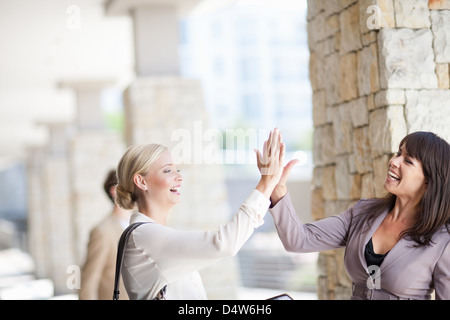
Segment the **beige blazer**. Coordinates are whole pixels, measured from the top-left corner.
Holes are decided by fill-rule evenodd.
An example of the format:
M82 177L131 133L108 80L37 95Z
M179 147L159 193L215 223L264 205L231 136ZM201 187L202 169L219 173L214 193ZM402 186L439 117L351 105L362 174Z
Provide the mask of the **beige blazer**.
M111 214L91 231L89 240L86 260L81 272L81 287L79 293L80 300L112 300L113 294L115 270L118 242L121 235L124 229L119 219ZM119 287L121 300L128 300L128 296L121 280Z
M293 252L312 252L345 247L345 254L344 263L349 276L355 287L367 287L369 272L364 255L365 246L386 216L388 211L376 218L369 226L365 225L358 229L355 223L359 217L367 212L367 206L371 200L361 200L352 208L338 215L307 224L301 222L296 213L288 193L285 197L278 202L270 211L274 219L279 236L286 250ZM371 285L376 285L375 289L386 292L402 299L430 299L434 288L436 299L450 299L450 235L444 227L432 237L432 246L414 247L415 242L402 238L387 255L380 268L376 273ZM354 294L353 299L361 298Z

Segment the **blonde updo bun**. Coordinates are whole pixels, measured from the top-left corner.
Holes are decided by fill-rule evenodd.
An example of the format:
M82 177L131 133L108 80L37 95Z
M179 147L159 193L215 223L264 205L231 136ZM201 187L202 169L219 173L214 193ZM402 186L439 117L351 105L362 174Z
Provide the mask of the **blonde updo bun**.
M118 206L124 209L129 210L134 209L134 208L136 204L133 196L131 192L128 191L123 189L119 184L116 188L116 199L115 199Z
M163 152L168 150L167 147L159 144L143 144L141 145L136 145L129 147L120 160L118 165L117 172L118 184L116 188L116 198L115 198L117 205L124 209L132 210L138 205L139 199L139 194L133 179L136 174L143 174L147 172L149 168L159 157Z

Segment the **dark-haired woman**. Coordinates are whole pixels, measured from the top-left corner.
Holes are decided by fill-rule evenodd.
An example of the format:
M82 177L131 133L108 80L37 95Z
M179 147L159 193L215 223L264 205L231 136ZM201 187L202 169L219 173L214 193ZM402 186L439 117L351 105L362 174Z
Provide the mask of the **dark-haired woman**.
M361 200L353 207L338 215L308 224L303 224L299 219L292 204L285 185L291 169L296 161L291 161L285 168L281 179L271 196L272 205L270 211L274 219L279 236L286 250L293 252L306 252L319 251L345 247L345 266L353 285L352 299L430 299L434 289L436 299L450 299L450 144L431 132L416 132L407 136L400 142L399 150L389 162L384 187L388 193L386 198Z

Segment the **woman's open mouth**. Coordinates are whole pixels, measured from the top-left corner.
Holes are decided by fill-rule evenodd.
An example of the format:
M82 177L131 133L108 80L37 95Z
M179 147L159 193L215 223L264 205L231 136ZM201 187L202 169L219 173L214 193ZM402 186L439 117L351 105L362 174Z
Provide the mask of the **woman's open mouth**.
M391 180L400 181L401 179L400 177L391 170L389 170L388 174L388 178Z
M180 194L180 190L181 186L174 186L176 187L172 187L170 190L170 192Z

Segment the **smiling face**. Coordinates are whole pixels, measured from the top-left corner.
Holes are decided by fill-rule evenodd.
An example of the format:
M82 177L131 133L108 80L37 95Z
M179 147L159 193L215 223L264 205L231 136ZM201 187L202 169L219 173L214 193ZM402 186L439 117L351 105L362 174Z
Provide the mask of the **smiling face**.
M149 168L145 174L136 176L137 183L136 183L139 188L144 194L146 200L161 207L167 207L169 208L180 202L182 175L180 174L172 160L171 153L166 150L159 157Z
M414 199L418 202L420 202L424 195L427 187L426 181L421 162L417 159L411 156L406 149L405 145L402 145L399 150L389 162L389 169L384 185L385 190L399 197L407 199Z

